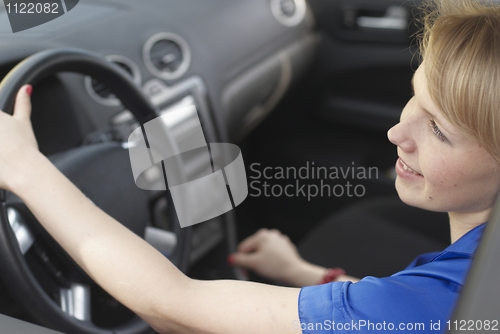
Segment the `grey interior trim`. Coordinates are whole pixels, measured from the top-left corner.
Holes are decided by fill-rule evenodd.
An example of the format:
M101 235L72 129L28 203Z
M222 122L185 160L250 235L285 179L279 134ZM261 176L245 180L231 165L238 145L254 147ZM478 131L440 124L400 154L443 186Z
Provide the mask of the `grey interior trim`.
M498 329L500 320L499 316L500 304L500 289L498 285L500 278L500 237L500 196L496 202L493 212L486 228L469 274L467 278L465 286L460 296L459 301L451 320L452 324L456 319L460 327L460 321L464 320L483 321L484 325L484 320L497 321L497 331ZM448 333L464 333L453 325ZM446 324L442 324L442 329L448 329ZM489 332L484 329L480 330L474 329L479 332ZM466 329L470 323L466 323Z
M59 332L39 326L23 321L10 317L0 314L0 318L1 328L2 333L17 334L64 334L61 332Z

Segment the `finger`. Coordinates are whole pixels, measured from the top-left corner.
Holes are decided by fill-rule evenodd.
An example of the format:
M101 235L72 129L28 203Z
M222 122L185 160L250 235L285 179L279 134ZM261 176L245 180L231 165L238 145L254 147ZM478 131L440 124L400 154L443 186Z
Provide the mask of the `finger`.
M253 251L257 249L261 242L263 237L263 233L260 233L260 231L253 235L243 240L238 246L238 251L244 253L248 253Z
M15 103L13 116L17 118L29 119L31 114L31 99L32 85L25 85L20 88L17 94Z
M243 253L236 253L232 255L232 264L241 267L245 268L252 269L255 263L255 258L256 260L257 255L250 253L251 254Z

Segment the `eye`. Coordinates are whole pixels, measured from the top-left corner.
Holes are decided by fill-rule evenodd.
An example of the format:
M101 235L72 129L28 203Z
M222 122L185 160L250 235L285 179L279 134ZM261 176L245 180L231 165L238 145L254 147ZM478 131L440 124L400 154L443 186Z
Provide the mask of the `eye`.
M437 138L443 142L444 142L448 139L446 137L439 128L434 120L430 120L430 124L429 122L432 131Z

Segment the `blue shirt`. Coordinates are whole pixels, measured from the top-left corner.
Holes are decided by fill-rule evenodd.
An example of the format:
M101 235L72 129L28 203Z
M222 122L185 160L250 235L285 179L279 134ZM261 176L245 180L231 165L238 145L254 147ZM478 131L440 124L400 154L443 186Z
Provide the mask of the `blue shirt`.
M441 252L424 254L416 258L406 269L391 276L383 278L367 277L356 283L346 282L338 282L302 288L299 297L299 322L293 324L297 330L302 329L303 334L314 333L392 333L396 332L436 333L443 332L447 327L446 323L450 318L467 273L472 263L472 257L478 246L486 224L482 224L469 232Z

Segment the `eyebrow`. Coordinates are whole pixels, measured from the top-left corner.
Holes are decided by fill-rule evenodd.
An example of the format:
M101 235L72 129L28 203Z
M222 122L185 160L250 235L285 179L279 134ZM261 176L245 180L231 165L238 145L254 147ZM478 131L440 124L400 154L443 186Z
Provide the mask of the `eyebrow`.
M436 120L441 124L435 115L427 110L427 109L421 106L420 106L423 111L430 116L435 120Z
M426 113L430 116L435 119L437 119L437 118L434 114L430 112L424 107L420 104L419 105L425 113ZM415 92L414 80L416 71L412 76L411 83L411 87L413 91L413 95L416 95Z

